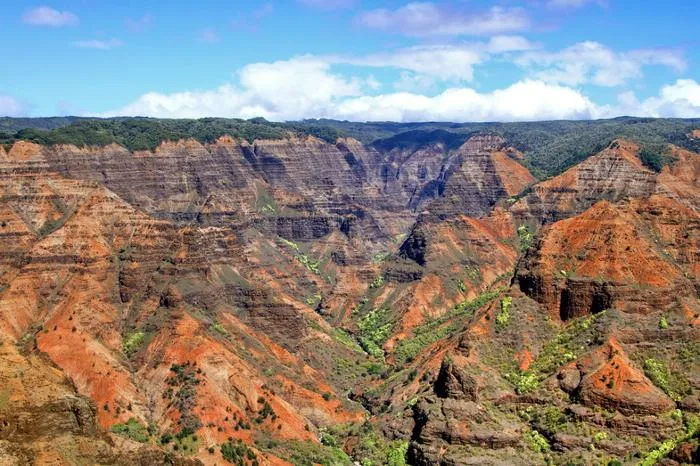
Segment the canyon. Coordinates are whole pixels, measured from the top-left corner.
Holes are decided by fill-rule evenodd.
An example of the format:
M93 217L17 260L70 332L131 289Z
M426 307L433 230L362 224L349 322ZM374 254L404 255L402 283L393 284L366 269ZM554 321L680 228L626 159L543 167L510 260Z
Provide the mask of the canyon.
M464 132L419 127L370 141L345 133L329 140L305 131L289 131L279 138L250 140L223 133L206 142L195 138L162 141L152 150L136 150L115 142L103 145L49 144L18 138L0 147L0 464L346 465L591 464L691 464L700 462L700 159L695 126L664 144L669 163L657 172L644 163L645 145L623 133L561 171L543 175L532 154L546 151L521 144L519 133L486 129Z

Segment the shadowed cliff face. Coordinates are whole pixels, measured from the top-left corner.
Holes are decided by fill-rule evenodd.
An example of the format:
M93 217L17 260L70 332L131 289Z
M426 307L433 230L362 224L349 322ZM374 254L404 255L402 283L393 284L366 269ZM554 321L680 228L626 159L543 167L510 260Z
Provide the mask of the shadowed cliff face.
M558 177L538 183L522 164L523 156L499 136L478 133L463 141L428 140L418 146L366 145L348 138L330 144L309 136L248 143L225 137L208 146L192 141L164 142L153 152L132 153L119 146L83 148L17 143L0 153L0 460L13 464L103 464L251 464L390 464L397 455L412 464L521 464L562 463L581 456L594 462L598 451L611 458L651 451L659 441L674 440L679 453L696 447L692 435L682 439L698 410L698 279L699 265L698 154L675 148L676 164L657 174L641 165L635 144L621 140Z

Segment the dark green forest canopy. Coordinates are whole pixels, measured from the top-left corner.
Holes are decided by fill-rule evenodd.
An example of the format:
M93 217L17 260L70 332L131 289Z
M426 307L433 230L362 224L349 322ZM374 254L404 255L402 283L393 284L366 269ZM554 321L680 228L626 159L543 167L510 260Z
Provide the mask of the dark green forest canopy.
M330 120L312 120L278 123L259 118L249 120L216 118L190 119L119 118L105 119L67 117L49 118L0 118L0 144L10 144L17 140L27 140L46 145L71 144L78 146L100 146L117 143L131 150L154 150L162 141L192 138L204 143L210 143L225 135L252 141L259 139L282 139L290 134L313 135L331 143L343 136L353 137L384 152L394 149L412 150L438 143L453 151L472 135L478 133L494 133L503 136L512 145L525 154L524 164L540 178L557 174L603 149L615 138L626 138L639 143L643 149L640 157L646 165L657 171L674 160L669 156L668 145L673 144L700 153L700 141L688 137L692 130L700 128L700 119L659 119L626 117L607 120L504 123L443 123L439 122L409 123L378 122L364 123Z

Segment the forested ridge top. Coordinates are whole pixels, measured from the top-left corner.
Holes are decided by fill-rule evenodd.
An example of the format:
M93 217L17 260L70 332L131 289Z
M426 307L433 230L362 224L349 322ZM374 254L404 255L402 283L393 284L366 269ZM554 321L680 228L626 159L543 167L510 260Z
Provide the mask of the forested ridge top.
M474 133L485 132L499 134L511 145L525 154L524 164L539 177L552 176L570 167L607 146L615 138L627 138L642 145L645 163L656 170L672 161L668 156L668 145L673 144L696 152L700 152L700 140L690 137L691 132L700 126L700 119L660 119L625 117L606 120L570 121L460 123L432 122L411 123L377 122L362 123L321 119L296 122L271 122L261 118L247 120L218 118L186 119L120 118L103 119L75 117L27 118L0 118L0 144L10 144L18 140L26 140L45 145L72 144L79 146L101 146L117 143L131 150L153 150L163 141L191 138L208 144L225 135L250 141L258 139L280 139L292 134L316 136L332 144L340 137L352 137L381 151L389 151L393 149L412 150L432 144L443 144L450 149L458 147Z

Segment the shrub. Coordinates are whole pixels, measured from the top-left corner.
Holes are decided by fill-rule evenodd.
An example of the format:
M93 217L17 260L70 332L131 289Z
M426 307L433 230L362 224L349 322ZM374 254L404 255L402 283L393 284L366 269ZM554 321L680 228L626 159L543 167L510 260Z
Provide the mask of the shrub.
M238 466L242 466L247 464L248 460L257 462L257 457L254 451L250 449L247 445L240 441L236 440L237 441L229 441L221 445L220 449L223 457L225 460Z
M321 443L326 446L333 447L337 447L338 443L335 437L331 434L327 432L323 432L320 439Z
M123 351L127 358L134 354L145 341L145 332L138 331L125 338L123 345Z
M510 315L510 308L512 304L512 297L508 296L502 299L500 305L500 312L496 317L496 321L497 327L501 329L505 328L508 324Z
M665 316L661 316L658 325L659 329L667 329L669 325L667 320Z
M536 430L532 430L524 433L524 439L529 449L535 452L540 453L546 453L550 451L551 447L549 443L545 437Z
M519 394L523 394L531 392L535 390L539 387L539 381L537 376L533 372L525 371L527 372L520 373L506 374L506 379L515 385L515 391Z
M375 289L379 288L384 285L385 281L384 277L380 275L381 276L376 277L375 279L369 286L370 289Z

